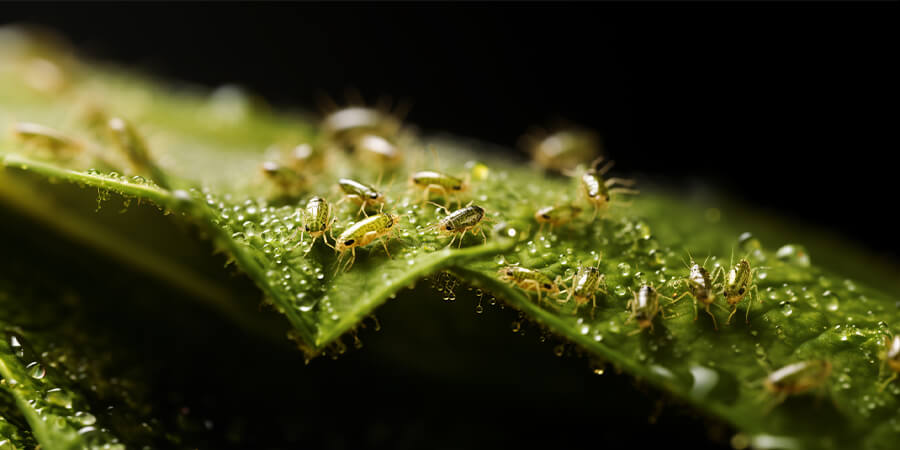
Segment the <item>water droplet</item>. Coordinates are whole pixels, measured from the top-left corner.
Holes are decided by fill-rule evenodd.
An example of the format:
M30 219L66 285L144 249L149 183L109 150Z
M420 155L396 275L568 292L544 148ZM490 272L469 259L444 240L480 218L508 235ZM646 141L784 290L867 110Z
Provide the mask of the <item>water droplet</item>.
M92 425L96 423L96 417L92 414L88 412L83 411L79 411L74 414L73 419L81 425L88 426Z
M32 362L25 367L31 377L37 379L42 379L46 375L46 371L42 365L38 362Z
M66 392L59 388L55 388L47 391L45 395L45 399L48 403L68 409L72 409L72 397Z
M483 306L479 304L480 305L476 305L475 310L476 313L478 314L482 314L484 310Z
M617 265L617 267L621 276L626 277L630 275L631 273L631 265L625 262L622 262Z
M776 253L776 258L783 262L801 267L810 267L810 258L804 247L794 244L787 244L778 249Z

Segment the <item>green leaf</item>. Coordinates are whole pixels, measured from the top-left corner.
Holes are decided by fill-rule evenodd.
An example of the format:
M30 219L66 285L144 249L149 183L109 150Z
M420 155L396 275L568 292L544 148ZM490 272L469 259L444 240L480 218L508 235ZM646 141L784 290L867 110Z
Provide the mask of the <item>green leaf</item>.
M596 359L607 362L734 426L739 432L732 444L762 448L891 448L900 433L899 384L879 388L889 375L878 357L899 313L895 300L882 291L896 288L895 268L882 264L863 272L859 266L873 266L856 250L816 231L745 209L724 196L696 200L690 193L648 187L628 204L614 196L612 210L593 221L588 213L566 226L540 232L532 216L539 207L577 201L577 179L548 176L517 162L484 155L481 144L436 138L410 143L402 170L384 173L345 154L334 151L324 172L315 174L306 194L287 202L257 172L272 143L318 142L314 124L301 116L272 114L235 90L176 92L118 72L73 65L66 70L72 85L52 96L27 88L29 74L14 70L0 73L0 97L9 99L0 109L0 124L23 120L58 128L90 149L68 160L8 139L0 141L0 157L6 169L0 187L18 197L5 200L22 211L51 222L68 235L107 249L119 258L194 293L238 323L246 322L238 305L246 300L208 293L217 290L209 273L198 273L183 259L168 264L168 253L136 244L147 236L129 235L120 242L136 250L122 252L85 226L67 227L54 215L52 202L20 196L22 183L33 183L33 176L98 189L101 204L110 193L151 203L204 233L248 275L293 328L292 336L308 357L346 349L343 336L354 331L380 305L424 277L435 278L445 297L454 297L458 281L438 275L446 269L465 283L487 290L551 332L572 342ZM307 252L311 237L298 241L303 200L315 194L337 203L336 178L350 176L369 183L381 177L403 179L411 171L439 167L448 173L479 175L464 168L477 158L490 169L485 179L475 176L468 198L488 211L487 238L468 236L458 248L443 248L449 240L426 228L444 215L421 200L421 193L400 183L386 182L387 210L404 215L386 253L377 242L358 251L351 270L340 271L340 256L319 242ZM729 269L733 257L744 257L758 270L756 281L762 301L752 304L745 323L746 298L732 323L726 324L728 312L714 308L719 330L702 310L696 319L690 296L664 307L653 328L639 333L625 305L642 284L653 284L668 298L684 292L671 283L687 276L688 253ZM111 172L128 170L122 156L78 115L78 101L89 93L107 114L128 116L148 140L149 149L170 190L148 180ZM609 289L597 297L597 306L579 309L562 295L547 302L499 279L496 271L509 263L539 270L551 278L569 278L580 265L593 265L597 259ZM767 375L780 367L806 360L827 360L833 369L818 389L782 400L763 387ZM356 220L356 208L344 203L337 210L337 233ZM8 376L21 379L22 366L6 356ZM39 441L55 439L30 421ZM428 159L425 146L436 148L440 163ZM848 278L849 273L873 286ZM244 323L247 330L265 328Z

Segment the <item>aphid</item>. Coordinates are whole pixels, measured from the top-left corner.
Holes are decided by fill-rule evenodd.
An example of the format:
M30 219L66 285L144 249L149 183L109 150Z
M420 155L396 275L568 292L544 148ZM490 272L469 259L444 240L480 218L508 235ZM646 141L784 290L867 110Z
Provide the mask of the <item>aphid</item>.
M597 167L603 158L598 158L592 164L593 167L580 176L581 188L581 193L585 196L587 200L594 208L593 220L600 211L606 210L610 205L611 194L638 194L638 191L621 187L613 187L618 185L623 186L633 186L634 180L615 178L604 180L603 177L613 166L614 162L610 161L602 167L598 169Z
M311 250L316 240L321 236L327 246L334 248L328 241L325 233L329 231L336 218L333 217L333 213L331 205L323 197L312 197L307 203L303 211L304 219L304 225L302 226L300 240L302 241L304 233L309 233L313 238L307 253Z
M638 322L639 328L630 334L637 334L649 327L652 333L653 329L653 320L660 310L659 299L661 296L656 289L649 285L642 285L639 289L637 293L633 293L633 298L627 303L626 307L630 309L631 313L625 323L629 323L632 319Z
M384 203L386 199L384 195L371 186L351 179L342 178L338 180L338 184L341 189L346 195L339 203L348 199L356 203L360 204L360 209L357 215L361 212L365 215L368 216L365 210L368 207Z
M471 230L473 234L477 233L473 230L477 228L486 243L486 237L483 230L482 221L485 220L485 210L479 206L470 204L451 213L450 213L435 224L429 226L429 228L436 229L442 234L452 234L453 237L447 247L451 246L458 235L460 240L459 246L461 247L463 238L467 232Z
M698 312L697 302L703 304L706 312L712 319L715 328L717 331L717 325L716 318L710 310L710 305L716 305L723 309L726 308L714 303L720 292L715 289L716 284L715 282L722 273L721 269L715 270L713 276L708 272L703 265L697 263L691 258L689 268L690 271L688 277L677 281L686 284L688 289L679 296L673 299L673 303L678 301L686 295L691 295L694 299L693 304L695 316L693 320L697 320Z
M538 234L541 233L545 224L549 224L552 232L553 227L563 225L569 222L578 216L582 212L582 208L571 204L557 206L550 206L539 209L535 214L535 220L541 225Z
M371 162L379 166L394 167L402 162L402 154L396 145L387 138L374 134L363 134L354 141L353 147L354 151L359 159L365 162Z
M498 270L498 275L500 280L514 284L523 290L534 291L538 292L538 301L542 302L542 292L547 292L555 295L560 293L558 285L561 281L559 275L554 281L539 271L531 269L515 266L507 266Z
M586 130L578 129L568 129L549 134L540 130L525 135L522 141L536 165L547 170L564 171L576 169L577 165L593 160L601 154L601 145L599 137L594 133Z
M364 134L373 134L388 139L394 139L400 135L402 128L402 121L409 109L409 103L401 101L393 111L390 98L382 98L375 108L364 107L365 101L357 91L348 88L346 96L354 106L341 108L332 100L326 96L318 96L319 108L326 114L321 123L321 129L326 143L337 145L349 150L357 139Z
M130 123L123 119L118 117L112 117L107 122L107 128L114 144L128 159L132 167L136 172L148 175L155 181L166 188L165 176L151 158L145 142L134 127Z
M892 338L887 336L884 337L884 349L880 356L884 363L893 373L886 381L881 384L880 390L882 390L893 381L897 378L900 373L900 335L896 335Z
M559 303L567 303L574 295L576 307L574 313L576 315L579 308L591 300L594 308L596 308L596 296L597 292L608 293L600 286L605 286L605 275L599 272L599 258L596 266L580 266L570 278L572 281L572 287L568 289L568 296L563 300L558 300Z
M340 262L348 249L351 250L351 258L343 270L349 270L355 260L355 248L367 245L376 239L380 240L388 256L390 256L386 243L382 237L390 234L395 228L399 221L400 216L388 213L380 213L368 217L352 225L341 233L336 240L335 250L341 254L338 260L338 268L340 268Z
M424 190L422 204L428 201L430 192L440 193L446 200L451 196L457 199L457 204L460 205L458 194L468 189L468 183L464 180L436 171L421 171L413 174L410 178L410 185Z
M737 310L737 304L746 296L750 294L746 315L746 320L749 324L749 311L752 305L754 297L759 299L758 290L754 281L756 270L751 268L749 262L745 259L741 259L738 263L731 268L726 274L724 280L724 294L729 305L732 306L732 311L726 322L727 325Z
M39 124L27 122L18 122L13 125L12 132L15 138L27 144L33 145L41 148L45 148L57 153L62 152L74 153L81 150L81 145L75 141L56 130Z
M287 165L300 172L320 172L324 165L324 155L318 150L308 143L302 143L291 149L284 159Z
M824 360L810 360L789 364L769 374L764 382L766 390L778 396L776 404L781 403L788 395L799 394L823 385L832 368L831 362Z
M263 175L277 185L282 194L293 197L299 194L307 186L307 180L303 175L292 169L279 163L272 161L267 161L262 164L261 169Z

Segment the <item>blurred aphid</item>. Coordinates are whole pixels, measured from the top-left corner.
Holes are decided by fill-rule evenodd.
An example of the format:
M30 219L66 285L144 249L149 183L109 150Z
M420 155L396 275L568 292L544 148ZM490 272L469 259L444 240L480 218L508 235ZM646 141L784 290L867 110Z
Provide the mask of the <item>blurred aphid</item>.
M668 298L659 293L652 285L642 285L636 293L633 292L633 298L627 303L626 307L632 312L625 323L627 324L633 320L637 321L639 328L630 334L637 334L649 327L652 333L653 329L653 320L661 310L659 298Z
M466 191L469 186L467 181L441 172L433 171L420 171L412 174L410 178L410 186L423 190L423 204L429 200L429 196L433 193L438 194L445 199L449 201L450 197L455 198L458 205L461 204L458 194Z
M553 280L537 270L514 266L507 266L502 268L498 272L498 276L500 280L513 284L524 290L537 292L539 303L543 301L542 296L542 292L546 292L553 295L558 295L560 291L558 286L561 281L560 276Z
M324 167L324 156L320 150L307 143L302 143L292 148L284 158L287 165L298 171L305 173L315 173L321 171Z
M325 96L319 96L320 108L325 115L321 123L323 138L330 143L338 145L348 149L352 147L360 137L366 134L372 134L387 139L395 139L402 128L402 120L408 110L405 103L398 106L397 110L392 113L390 101L381 102L378 108L371 108L363 106L365 102L358 93L349 89L347 95L353 105L341 109L329 98Z
M778 404L789 395L799 394L823 385L831 371L832 367L831 362L824 360L810 360L789 364L769 374L764 381L765 388L770 392L778 395Z
M881 384L880 389L882 390L893 381L897 378L900 373L900 335L896 335L892 337L884 336L884 350L882 351L880 356L884 363L892 372L891 376Z
M304 191L308 185L307 179L301 174L291 168L274 161L267 161L262 164L261 168L262 174L278 188L278 194L282 196L295 197Z
M563 225L571 221L578 216L582 212L582 208L571 204L556 206L550 206L539 209L534 215L535 219L541 225L538 234L541 233L545 224L549 224L552 232L553 227Z
M593 160L602 154L602 146L599 136L592 132L577 128L569 128L549 134L542 130L537 129L523 136L521 142L531 156L534 163L543 169L562 172L575 169L579 165Z
M375 134L367 133L356 138L352 146L354 153L359 160L365 163L369 163L380 168L390 168L395 167L401 163L403 159L402 153L398 146L386 138Z
M121 118L117 117L112 117L107 122L107 127L110 136L113 143L128 160L135 172L150 176L154 181L164 187L166 187L165 176L152 159L144 140L137 132L133 125Z
M77 142L56 130L39 124L27 122L16 122L12 128L12 133L15 138L27 146L37 149L46 149L58 155L63 154L73 154L82 151L82 146Z

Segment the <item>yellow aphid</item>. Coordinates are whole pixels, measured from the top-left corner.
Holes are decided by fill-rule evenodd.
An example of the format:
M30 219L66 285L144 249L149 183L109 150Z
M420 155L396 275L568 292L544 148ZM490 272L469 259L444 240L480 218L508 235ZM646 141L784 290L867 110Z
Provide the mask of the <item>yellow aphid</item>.
M635 194L639 193L638 191L621 187L613 187L617 185L628 186L633 186L634 180L615 178L604 180L603 176L612 168L614 162L610 161L602 167L598 168L599 163L603 161L600 157L592 163L592 167L580 176L580 192L594 208L594 213L593 218L595 219L598 213L609 208L611 199L611 194Z
M376 239L380 240L388 256L390 256L386 243L382 237L390 235L395 229L400 220L400 216L388 213L381 213L367 217L354 224L342 232L336 240L335 250L340 254L338 261L338 266L340 269L340 262L347 250L351 250L351 258L343 270L348 270L352 265L355 260L355 248L367 245Z
M83 148L80 144L65 135L59 131L43 125L29 122L16 122L12 128L12 133L15 138L28 145L38 148L47 149L55 153L66 153L70 154L79 152Z
M881 384L880 389L882 390L893 381L897 378L900 373L900 335L896 335L892 337L885 336L883 341L884 349L880 352L880 356L887 368L891 370L892 374L888 379Z
M539 235L546 224L550 225L552 231L553 227L563 225L571 221L578 216L582 212L582 208L575 205L568 204L557 206L550 206L539 209L534 215L535 219L540 224Z
M537 270L514 266L506 266L498 271L498 276L500 280L508 282L515 285L524 290L537 292L539 304L542 300L542 292L546 292L555 295L559 295L559 284L561 280L559 276L553 281L547 276Z
M403 160L401 152L397 145L387 138L371 133L365 133L360 136L354 141L353 150L357 157L362 161L368 163L372 163L379 167L393 167L399 165Z
M601 154L602 148L599 136L592 132L575 128L558 131L549 135L540 129L525 135L522 141L535 164L543 169L563 172L575 169L579 164L583 164L593 160Z
M410 178L410 186L423 190L423 196L422 203L428 202L429 194L434 193L441 195L445 199L452 197L456 198L457 204L461 204L457 194L467 191L469 186L467 181L438 171L420 171L412 174Z

